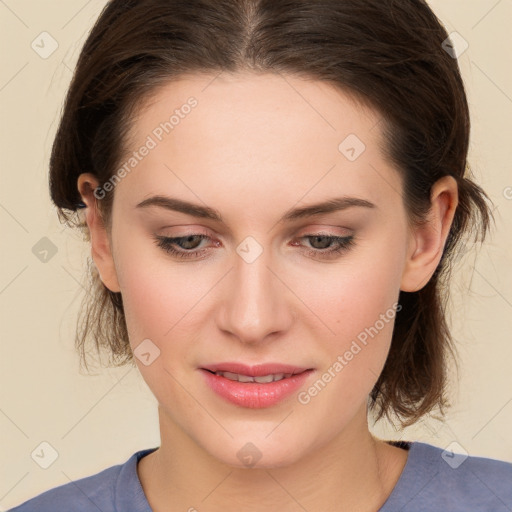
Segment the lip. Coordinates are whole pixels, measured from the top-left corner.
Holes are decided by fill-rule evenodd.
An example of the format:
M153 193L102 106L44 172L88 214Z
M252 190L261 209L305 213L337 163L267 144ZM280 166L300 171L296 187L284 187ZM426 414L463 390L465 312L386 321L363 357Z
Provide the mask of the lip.
M315 369L288 365L271 363L249 366L239 363L220 363L203 367L199 369L210 389L218 395L229 402L240 407L258 409L272 407L291 395L301 387ZM283 373L292 373L292 376L278 381L267 383L258 383L254 382L244 383L231 380L211 372L222 371L257 377L270 374Z
M223 363L210 364L201 368L202 369L210 370L212 372L230 372L254 377L280 373L288 373L297 374L313 368L299 367L291 365L276 363L264 363L250 366L242 363L234 362L221 362Z

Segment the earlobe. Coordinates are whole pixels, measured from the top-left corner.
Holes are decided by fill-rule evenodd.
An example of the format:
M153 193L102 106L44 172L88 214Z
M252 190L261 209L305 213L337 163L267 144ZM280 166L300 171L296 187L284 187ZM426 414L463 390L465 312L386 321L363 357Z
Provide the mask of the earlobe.
M92 173L84 173L79 176L77 183L79 192L86 207L84 210L85 220L89 229L91 246L91 255L102 281L109 290L113 292L120 292L120 288L118 280L111 248L111 244L106 227L105 227L99 211L98 204L99 199L94 195L94 191L99 185L97 178Z
M429 281L440 262L456 209L458 202L458 188L456 180L451 176L447 175L440 179L432 186L431 195L431 206L427 218L423 224L414 228L410 235L409 251L402 276L400 290L408 292L414 292L423 288Z

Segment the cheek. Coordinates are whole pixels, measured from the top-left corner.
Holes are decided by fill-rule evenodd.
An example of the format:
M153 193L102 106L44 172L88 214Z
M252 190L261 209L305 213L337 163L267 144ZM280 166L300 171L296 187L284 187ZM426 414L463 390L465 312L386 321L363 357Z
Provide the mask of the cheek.
M144 265L143 261L151 262L151 260L129 256L123 259L121 265L123 277L120 282L127 325L132 345L136 345L140 339L148 338L153 339L159 345L166 339L172 337L176 338L176 333L180 331L181 326L186 324L189 319L188 315L196 303L204 293L198 278L198 273L192 273L188 271L179 271L179 267L167 265Z
M369 329L373 334L375 326L379 331L377 339L390 341L393 321L388 321L398 296L404 257L398 248L405 245L404 232L397 227L393 233L367 236L371 242L363 241L355 254L322 268L305 265L300 275L285 275L300 302L291 307L305 308L300 329L309 330L309 337L320 344L319 349L342 353L349 348L352 341L357 339L363 343ZM116 241L116 267L123 297L126 320L132 348L136 347L142 340L149 338L159 347L165 347L171 339L174 351L179 351L182 344L202 329L193 329L193 324L202 321L201 311L208 302L207 296L224 272L216 265L186 262L180 263L171 260L154 247L154 242L133 231L124 233L120 224ZM382 326L381 315L386 315L386 322ZM307 315L308 309L314 315Z
M321 286L302 286L302 293L309 299L305 301L331 331L324 327L320 327L326 334L320 338L313 330L310 338L317 341L317 348L327 354L322 372L329 372L337 378L325 377L335 382L331 389L333 393L344 399L339 403L356 402L369 393L382 371L390 346L395 318L401 308L397 304L399 294L400 280L404 262L403 253L397 248L402 247L404 240L398 233L390 244L384 236L359 252L353 259L347 259L334 270L329 280L321 279Z
M180 386L176 383L182 381L185 369L191 367L192 354L189 347L194 344L194 329L191 325L191 321L199 321L194 316L194 306L205 292L199 286L197 273L180 271L179 266L167 264L146 251L139 251L125 254L118 262L121 275L120 282L126 321L130 344L134 353L134 359L142 376L160 403L173 403L177 406L181 403L186 409L187 401L186 394L180 393ZM139 353L146 353L149 349L141 347L149 347L150 359L149 364L144 363L144 359L138 357Z
M366 328L373 326L380 318L392 309L398 298L403 261L399 251L392 251L388 249L386 253L382 251L378 259L363 252L341 264L326 277L319 280L314 280L315 285L311 286L311 282L301 284L301 292L303 297L307 297L306 302L318 315L336 336L344 340L355 337ZM333 338L328 336L329 332L326 328L326 339ZM366 252L374 253L373 247Z
M126 321L132 347L136 346L144 339L159 339L172 327L174 318L183 304L188 288L183 286L181 275L177 272L171 273L169 268L162 264L156 254L154 242L134 229L130 234L127 226L123 223L119 223L114 242L116 271L122 295Z
M132 232L131 237L120 237L117 246L116 268L123 298L123 303L130 344L134 351L143 340L148 339L157 346L162 356L158 362L170 371L181 372L184 367L194 366L194 351L190 349L201 343L201 334L208 319L204 309L215 290L215 286L226 270L212 265L173 261L151 241L140 234L137 238ZM141 373L146 372L150 367L142 366Z

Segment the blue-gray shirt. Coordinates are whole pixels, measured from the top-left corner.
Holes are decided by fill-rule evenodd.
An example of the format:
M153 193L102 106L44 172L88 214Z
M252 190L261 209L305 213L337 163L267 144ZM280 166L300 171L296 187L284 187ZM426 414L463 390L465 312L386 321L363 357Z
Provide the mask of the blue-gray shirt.
M401 446L409 449L408 460L396 485L379 512L512 512L512 463L487 458L455 454L429 444L420 442L402 442ZM134 453L125 463L111 467L91 476L68 483L45 492L10 510L12 512L152 512L137 474L137 461L157 448L151 448ZM200 502L191 506L201 511Z

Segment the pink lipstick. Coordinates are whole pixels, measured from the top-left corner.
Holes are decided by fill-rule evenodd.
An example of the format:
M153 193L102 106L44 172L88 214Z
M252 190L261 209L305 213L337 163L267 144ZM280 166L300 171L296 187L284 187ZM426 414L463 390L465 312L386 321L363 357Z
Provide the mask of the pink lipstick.
M241 407L252 408L265 408L275 405L299 389L314 370L309 368L275 363L269 363L252 366L233 362L227 362L203 366L200 370L210 388L220 396L232 403Z

